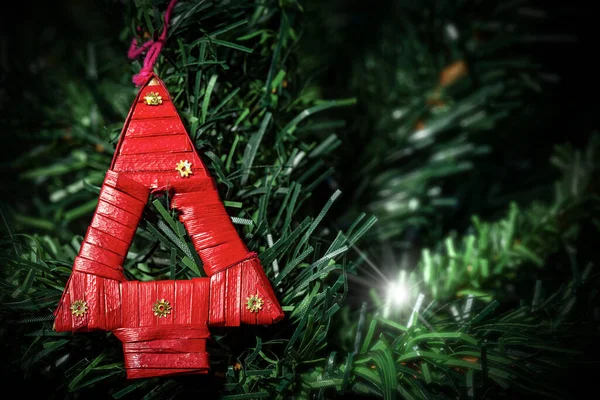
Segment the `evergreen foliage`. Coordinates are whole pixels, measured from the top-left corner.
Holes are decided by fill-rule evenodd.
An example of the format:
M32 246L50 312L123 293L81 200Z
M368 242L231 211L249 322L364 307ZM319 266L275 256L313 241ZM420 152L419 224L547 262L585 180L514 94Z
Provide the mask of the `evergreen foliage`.
M363 2L273 1L180 1L174 10L172 28L155 71L167 85L191 137L216 180L230 216L248 247L258 253L287 316L277 325L212 330L210 375L126 381L120 342L110 333L55 333L51 320L93 211L122 126L137 90L130 81L141 65L124 57L132 36L142 41L161 31L166 0L122 2L43 4L27 12L31 22L12 29L25 45L7 44L10 57L3 58L0 101L4 113L3 166L9 178L2 181L1 225L0 336L4 374L24 396L45 391L47 398L320 398L451 399L500 398L576 398L588 388L576 379L599 357L592 349L598 329L598 276L593 243L599 239L598 168L599 136L584 134L586 140L535 136L558 121L547 117L556 74L547 72L540 46L552 14L543 12L530 0L490 5L477 1L384 1L378 10ZM186 279L203 275L202 264L183 228L163 197L151 197L124 267L131 280Z
M425 249L416 270L401 270L397 281L388 293L372 290L373 306L369 312L365 304L358 319L344 313L344 326L353 325L355 329L341 333L351 364L331 365L328 384L342 387L353 384L352 390L391 399L398 394L403 398L502 398L507 388L537 398L570 398L565 383L568 369L596 359L597 353L589 353L598 326L584 310L598 306L596 290L600 277L595 269L593 253L586 249L589 235L597 235L599 208L597 188L599 137L595 134L584 153L564 145L557 148L552 162L563 174L556 184L556 198L548 204L536 203L523 210L511 204L507 217L489 224L474 218L473 232L459 238L448 236L436 250ZM344 370L354 364L355 381L344 380ZM509 283L531 284L527 294L520 288L506 289ZM400 300L400 289L410 293ZM582 255L574 254L577 248L584 250ZM579 337L580 342L574 344L574 337ZM576 393L585 393L580 387Z
M564 109L570 102L560 82L570 80L574 86L584 81L561 75L567 63L571 73L586 67L575 67L568 58L575 53L573 43L580 39L564 21L569 7L553 7L534 0L499 2L428 0L420 2L389 0L373 8L361 2L330 2L325 6L308 1L309 16L315 20L304 43L304 53L324 55L308 57L312 66L324 68L322 83L325 92L350 93L358 99L358 110L348 118L352 123L346 136L358 145L343 147L338 155L342 171L352 168L353 174L337 174L340 187L353 189L343 216L350 221L365 208L378 217L379 223L370 233L376 239L390 241L400 253L408 247L429 246L442 239L450 230L466 230L474 213L497 219L512 200L527 204L532 198L549 199L552 195L552 183L556 178L545 165L554 145L564 144L566 119L558 121ZM566 126L573 141L582 147L591 129L578 118ZM593 108L580 93L576 109L582 115Z
M244 395L248 398L282 396L296 391L298 374L319 360L318 351L327 345L331 317L339 310L347 290L346 275L355 272L356 264L343 256L375 221L365 215L346 231L333 232L321 223L341 192L332 190L323 204L311 200L312 191L332 173L324 161L338 144L333 127L340 122L317 117L331 108L351 105L353 100L320 100L297 72L292 51L297 38L294 25L300 10L297 3L256 3L241 1L225 4L182 2L175 7L169 46L156 70L166 83L196 145L200 149L218 183L228 211L250 249L257 251L287 314L286 321L269 330L259 327L213 332L214 343L209 350L214 375L186 385L184 379L125 382L120 343L109 333L75 335L52 332L52 312L60 297L96 201L104 173L108 167L123 122L136 90L130 82L134 69L101 66L129 63L120 56L96 51L96 44L90 44L80 67L82 78L45 76L44 83L53 88L52 101L43 107L45 122L39 132L31 131L38 143L11 165L20 172L21 185L34 186L30 201L15 205L3 215L12 221L2 247L7 252L3 274L3 310L9 329L2 335L32 337L23 355L11 359L10 369L46 377L53 386L62 375L66 378L57 394L73 392L91 395L101 389L117 398L135 390L134 396L208 391L209 395ZM182 226L166 208L167 199L152 197L124 266L131 279L185 279L202 275L201 263ZM142 24L150 34L161 29L161 4L142 3L123 8L129 22L121 35L127 39ZM39 231L34 236L22 231Z

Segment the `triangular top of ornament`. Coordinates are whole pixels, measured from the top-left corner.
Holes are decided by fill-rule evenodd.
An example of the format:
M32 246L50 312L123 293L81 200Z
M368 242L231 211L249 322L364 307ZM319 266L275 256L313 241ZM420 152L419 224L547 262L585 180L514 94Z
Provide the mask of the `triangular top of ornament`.
M124 125L111 166L111 170L135 175L134 179L144 184L153 190L167 186L173 177L176 170L184 177L192 176L205 177L209 175L203 163L195 151L194 146L176 109L172 102L171 97L165 85L155 74L151 74L139 91Z

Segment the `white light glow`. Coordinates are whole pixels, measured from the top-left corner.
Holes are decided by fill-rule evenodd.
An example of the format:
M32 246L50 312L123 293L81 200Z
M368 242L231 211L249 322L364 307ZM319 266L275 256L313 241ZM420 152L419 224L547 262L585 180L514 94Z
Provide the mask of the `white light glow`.
M410 310L413 300L414 302L415 288L416 286L407 275L407 270L401 269L398 274L398 278L393 280L389 280L383 291L385 295L385 301L383 309L383 315L386 319L392 313L399 312L403 312L403 310Z
M388 287L388 301L392 304L396 306L400 306L406 303L410 296L409 297L410 288L406 282L398 281L400 282L391 282Z
M446 28L446 33L450 39L454 41L458 39L459 37L459 33L457 27L452 23L448 23L445 28Z
M409 200L408 205L409 209L413 211L417 209L419 206L419 200L415 198L413 198Z

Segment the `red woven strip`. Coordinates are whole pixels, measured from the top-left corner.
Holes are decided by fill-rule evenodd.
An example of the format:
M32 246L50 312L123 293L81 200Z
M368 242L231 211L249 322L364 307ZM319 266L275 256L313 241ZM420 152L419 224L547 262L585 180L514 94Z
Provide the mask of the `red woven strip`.
M115 330L115 334L123 343L124 355L128 378L135 378L153 376L162 376L185 373L205 373L209 367L209 356L206 352L206 341L209 337L209 332L205 324L200 325L190 325L176 326L172 325L137 328L121 328Z
M225 310L225 297L227 296L226 287L227 282L226 279L226 272L213 275L210 279L210 297L209 320L209 324L212 326L224 326L226 321Z
M203 277L205 278L195 278L191 280L193 286L191 307L190 305L191 313L191 320L192 324L206 324L209 318L210 298L210 278Z
M179 209L184 216L189 219L201 217L205 213L211 210L219 214L225 211L219 195L216 189L210 187L203 182L201 183L208 187L203 191L198 191L187 193L182 193L177 191L173 197L173 207ZM199 209L203 212L198 213Z
M271 324L279 321L284 318L284 314L268 279L257 257L245 261L246 266L244 269L247 274L251 273L256 283L256 287L260 295L262 295L264 300L264 311L257 314L257 324Z
M192 191L185 193L176 192L173 197L173 202L172 207L177 209L188 217L195 214L199 216L195 213L198 209L206 211L205 207L212 207L221 204L221 207L224 209L216 188L209 186L207 182L199 181L198 185L207 187L205 190ZM223 212L219 209L214 209L218 214Z
M71 276L66 285L57 308L54 312L55 317L54 326L54 331L59 332L72 331L73 326L72 321L72 317L71 313L69 309L69 305L71 304L70 294Z
M196 205L192 207L181 207L180 221L185 224L189 224L191 228L195 230L194 234L201 234L205 232L209 232L219 230L219 223L225 221L229 223L222 225L227 231L236 232L231 221L222 204L214 203L210 203L212 204ZM199 230L204 227L207 230Z
M174 302L177 306L174 315L174 324L179 325L192 323L191 315L192 313L192 298L193 282L188 280L189 281L174 281Z
M171 207L179 210L179 201L184 200L184 205L186 196L183 195L192 192L193 192L196 197L199 193L206 193L210 191L217 191L217 187L215 181L210 175L202 176L199 174L194 173L194 175L184 180L177 180L178 185L173 187L175 194L180 196L173 197Z
M192 175L198 169L203 168L199 158L195 152L190 152L183 152L171 153L163 152L154 154L150 157L146 155L121 155L115 162L114 168L116 171L133 172L151 171L152 172L171 172L174 178L187 179L180 176L176 169L177 164L181 161L186 160L192 164Z
M125 278L122 267L117 268L100 263L83 257L77 256L74 262L73 270L85 274L90 274L95 275L109 279L113 279L119 281L124 281Z
M128 379L136 379L151 378L165 376L174 376L194 374L208 374L210 366L208 360L206 364L203 368L189 369L126 369Z
M147 105L144 103L138 103L135 108L132 115L132 120L148 119L157 118L162 118L174 116L178 115L176 111L171 102L167 102L163 101L163 104L157 106L151 105Z
M227 285L227 292L225 308L225 318L226 316L225 326L239 326L241 321L241 307L243 307L241 296L242 264L237 264L223 272L219 275L226 273Z
M105 201L131 213L134 215L140 215L146 204L146 201L142 201L119 190L114 188L107 185L102 186L99 198L101 201Z
M283 312L264 272L257 257L253 257L240 263L240 268L242 272L241 285L241 322L249 324L269 324L280 321L284 316ZM251 312L247 309L246 300L251 295L258 295L263 301L262 309L256 313ZM221 272L219 275L225 273Z
M126 256L129 248L129 244L114 237L108 234L90 226L87 231L84 241L104 248L110 248L110 250L122 256Z
M97 207L96 212L97 213L112 219L118 221L122 224L136 230L140 220L139 215L135 215L129 212L111 204L106 202L107 201L100 200Z
M172 339L176 340L181 339L206 339L211 336L206 324L195 324L191 325L153 326L134 328L119 328L114 331L115 335L123 342L127 343L156 340L167 340Z
M244 265L242 269L242 275L241 298L243 303L240 310L241 312L241 322L247 324L257 324L257 313L251 311L247 308L246 299L250 296L257 294L264 299L262 293L259 289L256 284L256 280L252 271L248 269L248 265ZM218 275L224 274L224 272L220 272ZM260 312L265 312L261 310Z
M121 224L100 214L95 214L92 219L91 226L96 229L108 234L123 242L130 244L131 243L135 233L135 230L131 228Z
M110 170L108 170L105 177L104 184L105 185L115 188L122 192L139 200L144 204L146 203L149 195L149 190L144 186L132 180L126 176Z
M129 177L146 186L154 192L158 190L169 187L171 183L176 179L172 172L153 172L155 173L142 172L138 173L134 172L122 172L123 174L127 174Z
M88 319L87 326L88 330L104 329L106 325L104 307L104 278L87 274L85 286L86 288L86 300L88 308L87 315Z
M122 322L121 318L122 312L122 304L121 297L120 282L115 280L105 279L104 282L104 303L106 330L112 330L122 326Z
M198 251L199 254L204 264L203 267L206 273L210 276L225 270L230 267L238 263L243 261L242 258L248 257L249 253L243 242L239 239L235 242L231 242L208 248Z
M147 154L165 152L165 150L169 152L179 152L190 151L192 150L189 139L186 134L173 134L166 136L156 136L137 138L128 138L124 139L121 149L121 154L125 155L140 154ZM169 148L165 149L165 140L169 142Z
M207 367L208 361L208 355L206 352L200 353L193 353L189 352L183 354L147 353L125 353L125 365L127 369L146 368L158 368L162 369L177 368L185 368L194 369Z
M139 281L126 281L121 284L122 300L122 327L124 328L139 327L139 316L140 310L138 298L139 298Z
M79 256L106 265L115 269L122 269L122 265L125 258L105 248L102 248L92 244L83 241L79 252Z
M283 312L281 311L279 303L276 299L276 295L264 270L262 266L258 257L253 257L246 261L248 268L253 270L253 274L261 288L265 291L265 295L272 300L272 304L278 309L283 318Z
M180 312L182 312L180 304L175 302L175 285L173 280L164 280L160 281L156 281L156 285L157 293L156 299L163 299L168 300L172 308L170 313L164 317L158 318L158 325L173 325L174 321L174 315Z
M74 270L72 273L68 288L70 295L71 303L77 300L87 301L85 283L86 277L85 273L78 272ZM83 316L72 316L72 332L87 331L88 321L88 316L86 312ZM71 304L65 304L66 308L70 311L69 308ZM77 257L76 260L77 263Z
M206 350L206 339L187 339L183 340L179 339L171 339L167 340L158 340L124 343L124 351L128 352L147 353L156 353L160 352L167 353L172 353L203 352Z
M149 327L157 325L158 317L154 315L154 312L152 308L154 304L158 299L156 287L157 283L156 281L152 281L148 282L139 282L139 289L137 301L137 304L140 309L139 314L139 327Z
M185 129L178 116L167 117L167 118L143 120L131 120L125 132L125 137L128 138L162 135L177 133L182 133L187 135Z
M193 243L203 262L205 272L210 276L231 266L248 257L248 250L236 231L216 190L215 189L186 193L175 193L173 197L172 206L180 212L180 221L184 224ZM203 182L198 184L206 184Z
M198 234L190 235L191 239L199 251L201 250L226 244L230 244L239 240L239 236L236 231L228 230L224 232L221 232L213 228L213 229ZM205 223L210 222L214 218L207 218L203 220L196 220L189 223L186 225L199 231L199 227L203 226L203 222ZM238 260L241 258L246 258L248 251L244 244L241 248L239 254L234 254L231 256L236 256Z
M246 246L240 240L236 230L227 230L223 232L220 231L213 226L208 230L197 234L189 235L196 249L200 252L206 249L217 247L223 245L227 245L231 247L227 251L236 251L227 258L233 260L232 264L248 257L248 251ZM184 225L194 231L198 232L202 226L214 220L215 218L206 217L208 218L191 221ZM231 246L237 244L238 240L242 244L238 246Z
M236 231L223 232L223 233L216 231L209 231L191 236L191 239L197 250L203 250L211 247L215 247L219 246L223 244L230 243L234 242L240 238ZM245 256L247 253L247 248L242 246L240 253ZM223 242L220 243L215 243L215 235ZM194 221L186 225L192 227L198 221Z
M152 192L156 194L173 190L179 190L179 188L185 188L191 180L187 179L183 179L176 171L158 171L156 172L122 172L135 180L145 185L152 190ZM207 176L208 172L207 170L194 169L194 174L197 175Z

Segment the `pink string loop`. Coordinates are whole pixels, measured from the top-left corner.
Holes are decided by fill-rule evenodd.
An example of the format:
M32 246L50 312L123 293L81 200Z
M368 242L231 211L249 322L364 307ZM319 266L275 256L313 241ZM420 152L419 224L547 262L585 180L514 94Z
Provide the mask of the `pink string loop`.
M143 52L148 50L148 49L153 43L153 41L149 41L145 43L141 46L137 48L137 41L135 38L131 40L133 41L132 42L128 52L128 58L131 59L135 59L139 57Z
M147 53L143 63L143 66L139 73L133 77L133 82L136 86L140 86L145 83L152 73L154 65L155 64L167 38L167 32L172 10L177 0L171 0L165 13L164 20L164 26L163 31L156 41L152 39L137 47L137 40L134 38L131 43L128 53L128 59L135 59L145 52Z

